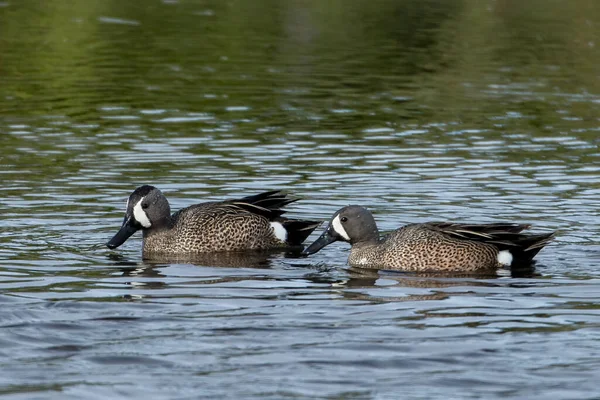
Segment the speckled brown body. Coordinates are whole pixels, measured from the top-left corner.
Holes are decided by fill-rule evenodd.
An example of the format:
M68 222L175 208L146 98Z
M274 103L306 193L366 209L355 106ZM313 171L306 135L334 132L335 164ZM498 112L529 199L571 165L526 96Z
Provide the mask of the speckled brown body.
M274 248L283 248L289 246L286 242L279 240L276 236L269 220L263 216L257 215L234 206L221 203L206 203L183 209L172 217L173 227L168 227L144 231L143 240L143 252L144 256L156 253L196 253L226 251L255 250Z
M433 224L411 224L403 227L375 243L356 243L352 246L348 261L349 265L367 268L382 268L409 271L427 271L436 270L468 272L499 268L498 257L499 248L489 243L458 239L440 231Z

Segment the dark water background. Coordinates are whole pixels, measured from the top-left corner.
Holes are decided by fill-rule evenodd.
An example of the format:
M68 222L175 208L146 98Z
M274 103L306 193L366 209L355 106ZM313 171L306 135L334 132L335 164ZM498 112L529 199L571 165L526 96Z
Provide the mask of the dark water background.
M0 3L0 395L14 399L194 399L198 398L241 399L461 399L465 398L582 399L600 398L600 219L599 138L600 122L600 3L596 1L530 0L220 1L57 1L9 0ZM348 245L336 244L305 260L276 255L264 259L222 260L213 257L195 264L142 262L139 236L112 253L102 245L119 227L128 193L144 182L161 187L175 209L197 202L282 188L304 199L290 207L290 216L326 219L338 208L353 202L372 208L381 228L388 231L405 223L438 220L485 222L505 220L531 223L540 231L559 230L558 240L540 253L537 274L531 277L438 277L350 270L346 265Z

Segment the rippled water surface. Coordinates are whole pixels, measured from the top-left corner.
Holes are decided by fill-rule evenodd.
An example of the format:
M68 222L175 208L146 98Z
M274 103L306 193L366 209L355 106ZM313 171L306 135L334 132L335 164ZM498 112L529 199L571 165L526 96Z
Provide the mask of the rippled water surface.
M456 398L590 399L600 397L600 254L599 217L600 7L596 1L333 1L41 1L0 1L0 371L0 394L13 399L52 398L194 399L199 398L447 399ZM444 220L468 222L530 222L539 232L558 231L558 238L539 254L536 273L525 276L430 276L350 269L346 264L348 245L335 243L306 260L285 254L206 258L193 263L150 263L141 260L141 240L137 235L114 252L103 246L121 224L126 198L136 186L148 183L162 188L174 208L280 188L303 199L289 206L289 216L325 220L340 207L354 202L371 208L382 230L391 230L405 223Z

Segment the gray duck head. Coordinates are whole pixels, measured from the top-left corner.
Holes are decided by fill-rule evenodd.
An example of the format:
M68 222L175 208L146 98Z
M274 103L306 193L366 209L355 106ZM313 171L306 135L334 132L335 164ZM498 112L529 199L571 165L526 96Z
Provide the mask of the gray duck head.
M344 241L353 244L365 242L377 242L379 239L379 232L375 221L370 211L363 207L355 205L351 205L338 210L332 217L328 226L319 238L302 252L303 256L313 254L329 244L338 241Z
M169 204L166 198L161 191L152 186L145 185L137 188L129 197L126 208L126 212L123 223L120 229L114 237L108 241L106 245L111 249L117 248L121 245L132 235L140 229L144 230L159 226L163 226L170 218L171 213Z

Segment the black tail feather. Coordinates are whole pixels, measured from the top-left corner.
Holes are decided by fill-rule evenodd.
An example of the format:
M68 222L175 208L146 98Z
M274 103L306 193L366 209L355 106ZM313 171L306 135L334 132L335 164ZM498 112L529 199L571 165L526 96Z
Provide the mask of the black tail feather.
M488 241L488 243L494 244L501 250L509 250L513 257L513 266L530 264L535 256L539 253L540 250L555 238L555 232L551 232L553 233L528 235L522 234L517 234L504 240L498 240Z
M323 223L320 221L298 220L291 220L283 219L280 221L288 233L287 240L288 244L293 245L301 245L312 232Z

